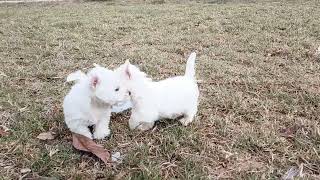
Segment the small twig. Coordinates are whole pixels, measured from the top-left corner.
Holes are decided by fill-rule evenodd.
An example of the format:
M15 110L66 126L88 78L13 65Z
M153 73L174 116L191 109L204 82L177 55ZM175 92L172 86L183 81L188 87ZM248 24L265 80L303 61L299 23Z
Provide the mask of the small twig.
M19 177L19 180L23 180L29 173L27 173Z
M65 77L60 77L57 76L53 77L47 77L47 79L63 79Z
M317 157L320 159L320 157L318 153L314 147L313 148L313 149Z

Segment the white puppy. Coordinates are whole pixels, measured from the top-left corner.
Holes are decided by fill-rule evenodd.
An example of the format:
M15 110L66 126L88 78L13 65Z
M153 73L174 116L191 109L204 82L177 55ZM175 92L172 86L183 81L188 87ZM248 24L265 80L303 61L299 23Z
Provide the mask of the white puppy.
M182 116L184 117L179 120L185 126L192 122L197 111L199 92L195 76L195 63L196 53L192 53L188 59L186 67L186 71L184 76L179 76L166 79L155 83L146 77L145 73L141 72L137 67L130 64L129 61L119 67L115 72L123 74L121 76L127 80L126 85L131 95L132 103L133 104L131 116L129 122L130 129L134 129L147 130L153 127L155 122L160 118L168 118L173 119Z
M126 101L128 98L128 92L125 88L121 87L122 82L119 76L112 71L96 65L96 67L89 71L87 75L79 71L71 74L67 77L67 81L76 81L76 84L72 88L65 98L63 104L63 108L65 117L65 121L68 127L72 132L80 134L92 139L92 135L88 127L94 125L94 129L93 138L98 139L102 139L109 135L110 133L109 125L112 105Z

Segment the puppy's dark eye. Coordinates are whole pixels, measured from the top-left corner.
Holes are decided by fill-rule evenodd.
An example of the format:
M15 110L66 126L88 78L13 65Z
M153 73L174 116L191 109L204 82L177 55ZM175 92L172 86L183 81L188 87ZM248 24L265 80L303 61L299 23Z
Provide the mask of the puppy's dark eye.
M115 91L119 91L120 88L119 87L115 89Z

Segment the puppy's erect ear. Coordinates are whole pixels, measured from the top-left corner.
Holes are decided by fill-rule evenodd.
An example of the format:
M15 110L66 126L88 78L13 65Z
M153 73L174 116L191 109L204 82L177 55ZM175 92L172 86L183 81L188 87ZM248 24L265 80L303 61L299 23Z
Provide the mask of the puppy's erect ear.
M91 86L94 90L96 88L99 83L99 78L97 76L93 76L91 79Z
M125 73L126 77L130 80L132 76L130 69L130 65L131 65L129 61L130 60L126 60L125 65Z

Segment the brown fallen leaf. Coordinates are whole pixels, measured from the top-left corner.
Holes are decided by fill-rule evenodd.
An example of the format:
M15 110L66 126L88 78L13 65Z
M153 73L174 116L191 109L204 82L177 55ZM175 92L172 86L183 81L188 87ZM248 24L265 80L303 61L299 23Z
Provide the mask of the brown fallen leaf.
M59 152L59 149L54 149L49 151L49 156L51 157L58 152Z
M303 128L302 126L294 125L293 126L282 128L284 129L280 129L280 133L282 137L289 138L294 138L295 135L299 129Z
M99 158L107 165L109 165L110 162L111 164L111 156L108 150L104 149L103 146L97 144L91 139L82 135L74 133L72 133L73 139L73 146L77 149L83 151L90 152L97 156Z
M37 136L38 139L43 140L52 140L56 137L54 135L56 134L50 131L47 132L41 133Z
M3 126L0 126L0 137L5 136L9 134L8 130L9 129Z

